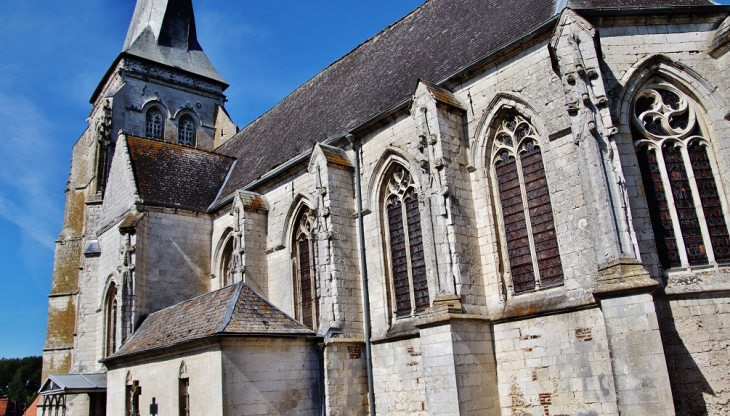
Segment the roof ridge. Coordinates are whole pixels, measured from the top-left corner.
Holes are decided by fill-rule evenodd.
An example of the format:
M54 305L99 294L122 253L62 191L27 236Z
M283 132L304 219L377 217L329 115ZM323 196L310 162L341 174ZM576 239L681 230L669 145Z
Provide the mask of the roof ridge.
M366 45L372 43L375 39L380 37L422 9L428 4L440 0L425 0L423 3L399 19L365 40L349 51L325 67L301 84L296 87L283 98L266 111L254 119L245 126L241 128L239 132L216 148L216 149L224 147L228 143L232 142L241 132L264 117L278 106L282 102L286 100L292 95L326 73L327 72Z
M207 296L211 296L224 290L229 288L231 286L227 286L222 288L202 294L197 296L174 304L149 314L145 320L146 321L151 317L179 306L199 300L199 299ZM137 333L137 331L134 332Z
M227 311L222 323L214 333L220 333L224 331L229 324L233 315L236 306L239 298L243 289L244 285L243 280L237 284L237 287L228 306Z
M208 150L195 147L192 147L170 142L135 135L126 133L123 134L128 138L132 138L154 143L158 143L164 145L169 145L169 146L182 148L188 150L196 151L213 155L217 156L221 156L236 161L237 158L229 155L213 151L214 150Z

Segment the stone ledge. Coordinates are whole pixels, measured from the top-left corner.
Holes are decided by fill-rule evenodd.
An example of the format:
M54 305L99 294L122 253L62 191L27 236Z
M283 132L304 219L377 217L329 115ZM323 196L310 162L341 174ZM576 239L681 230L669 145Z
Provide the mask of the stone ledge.
M615 297L633 293L648 292L652 292L659 286L659 282L651 278L649 273L643 266L640 260L629 258L620 258L600 265L598 269L598 274L597 285L594 291L594 296L599 300L605 298Z

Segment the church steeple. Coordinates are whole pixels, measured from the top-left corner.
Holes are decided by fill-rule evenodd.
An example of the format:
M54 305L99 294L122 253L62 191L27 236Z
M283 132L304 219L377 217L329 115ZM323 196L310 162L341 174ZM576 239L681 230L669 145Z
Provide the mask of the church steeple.
M155 62L187 71L219 82L226 83L215 69L198 42L192 0L138 0L123 48L123 52Z

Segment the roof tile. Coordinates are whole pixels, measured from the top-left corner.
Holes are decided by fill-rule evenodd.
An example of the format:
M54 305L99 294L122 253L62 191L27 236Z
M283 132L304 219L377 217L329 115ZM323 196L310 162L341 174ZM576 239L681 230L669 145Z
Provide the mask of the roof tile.
M242 282L186 301L152 314L147 318L127 342L114 354L104 361L108 361L153 350L157 350L197 340L219 335L258 336L312 336L316 334L271 304Z
M127 135L127 142L138 191L144 203L191 210L201 212L205 211L215 199L228 174L234 159L227 156L179 145Z
M224 198L258 178L272 168L312 148L312 144L341 136L408 99L418 79L439 82L508 43L517 39L553 17L555 10L555 0L429 0L410 14L364 43L305 83L273 108L246 127L216 150L246 161L236 165L221 194Z

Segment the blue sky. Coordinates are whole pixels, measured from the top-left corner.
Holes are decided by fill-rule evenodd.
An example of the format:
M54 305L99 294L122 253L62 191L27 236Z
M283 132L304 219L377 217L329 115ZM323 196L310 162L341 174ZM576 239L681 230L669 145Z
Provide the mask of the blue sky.
M134 0L25 0L21 1L0 1L0 44L3 48L0 65L0 242L0 357L17 357L42 354L46 332L47 296L50 291L54 243L62 227L65 187L70 166L71 148L84 130L91 106L88 101L97 84L121 50L135 4ZM216 68L229 83L227 108L236 123L243 126L270 108L301 84L344 54L421 4L422 0L315 1L285 0L266 2L232 0L194 1L199 40Z
M2 48L0 73L0 265L0 357L17 357L41 354L45 338L47 303L52 274L54 241L62 228L65 184L68 178L72 146L84 130L91 106L88 101L97 84L121 49L134 6L135 0L0 0L0 44ZM244 126L329 64L419 5L423 0L337 0L256 2L236 0L197 1L195 7L200 42L218 71L230 84L227 109L238 125Z

